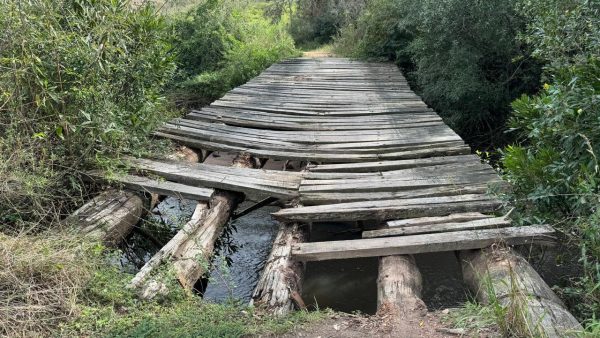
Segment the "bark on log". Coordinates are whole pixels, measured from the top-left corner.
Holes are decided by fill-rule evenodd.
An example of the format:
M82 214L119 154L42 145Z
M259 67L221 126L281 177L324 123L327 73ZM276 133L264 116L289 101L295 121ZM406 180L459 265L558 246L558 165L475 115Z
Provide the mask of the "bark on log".
M383 330L388 331L394 335L400 332L402 337L421 337L422 333L420 329L420 325L427 312L427 308L425 304L421 299L422 285L422 278L415 261L412 255L383 256L379 260L379 271L377 283L377 314L382 320L381 325Z
M146 211L153 209L159 200L159 196L155 193L146 195L129 191L119 191L114 189L110 189L97 196L88 202L64 220L64 224L74 227L80 232L95 239L103 241L106 245L115 246L122 242L144 215ZM192 150L186 147L179 147L175 153L170 157L173 159L184 160L190 162L198 162L198 155Z
M524 334L528 336L549 337L574 337L583 330L582 326L565 307L562 302L527 261L526 259L509 249L486 249L482 250L463 251L460 253L464 279L467 284L476 294L477 299L485 305L496 301L508 310L507 315L507 329L514 330L517 335Z
M213 254L215 241L219 238L237 205L244 198L239 194L223 191L217 191L210 201L207 208L200 202L191 220L144 266L132 280L129 286L140 289L141 298L151 299L158 295L167 293L168 289L161 277L155 275L156 270L168 261L172 261L177 280L187 291L192 291L196 283L206 272ZM253 168L255 161L248 155L238 155L231 166L235 167Z
M150 201L141 194L125 191L119 191L112 189L104 192L85 204L71 215L64 220L64 223L77 229L76 231L80 232L87 236L100 240L110 246L116 246L130 233L143 215L146 208L148 208Z
M305 233L299 224L281 224L278 232L273 244L273 247L254 292L250 304L266 309L270 312L278 316L283 316L294 310L295 305L299 308L305 307L300 296L304 267L302 263L294 261L291 256L291 249L293 244L299 243L305 241Z
M378 311L394 309L402 315L411 314L415 312L421 313L426 312L427 308L421 299L422 285L422 278L415 261L414 257L410 255L400 255L396 256L381 257L379 260L379 270L377 284L377 299Z

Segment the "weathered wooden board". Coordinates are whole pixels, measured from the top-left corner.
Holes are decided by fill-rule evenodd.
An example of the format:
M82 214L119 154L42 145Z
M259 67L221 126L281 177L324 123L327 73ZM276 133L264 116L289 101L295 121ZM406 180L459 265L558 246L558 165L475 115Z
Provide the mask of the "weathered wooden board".
M486 195L479 194L466 195L405 199L398 199L374 201L367 201L311 206L289 209L283 209L273 214L275 218L287 221L315 222L322 221L342 221L375 220L384 221L405 218L414 218L430 216L446 216L454 213L471 212L494 212L502 205L500 201L493 199Z
M510 221L502 217L495 218L488 218L464 222L446 223L441 223L425 225L405 227L396 227L385 229L367 231L363 232L362 237L365 238L372 238L398 236L443 232L447 232L493 228L498 228L510 226Z
M292 254L295 259L301 261L314 261L368 257L376 257L430 252L451 251L484 248L496 243L504 243L508 245L539 244L551 244L554 239L551 235L555 232L550 226L542 225L533 226L513 227L496 229L476 230L393 237L338 241L305 243L297 244L292 247Z
M140 176L130 175L124 175L113 177L109 180L106 179L104 173L100 171L90 171L85 174L89 175L93 180L97 180L105 182L115 182L129 189L145 192L155 193L162 195L171 196L193 200L202 201L208 201L214 194L214 189L191 186L178 183L172 182Z
M426 217L411 219L395 220L387 222L387 226L391 228L394 227L407 227L423 225L428 225L444 223L465 222L475 220L479 220L489 218L493 218L493 215L488 215L477 212L472 212L468 213L462 213L452 214L447 216L437 217Z
M275 178L271 175L260 176L261 170L238 168L236 172L227 173L215 171L212 171L204 165L198 164L185 164L167 161L156 161L141 159L131 159L132 164L135 165L137 170L159 176L171 181L188 185L199 186L245 193L256 193L284 199L294 198L297 194L300 178L299 174L295 180L290 177L281 176L281 178ZM247 171L247 175L243 174Z

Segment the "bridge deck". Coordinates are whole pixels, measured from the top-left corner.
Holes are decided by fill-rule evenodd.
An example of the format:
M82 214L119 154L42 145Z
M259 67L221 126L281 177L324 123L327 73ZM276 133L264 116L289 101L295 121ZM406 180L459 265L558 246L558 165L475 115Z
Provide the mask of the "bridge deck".
M136 160L139 169L178 183L249 193L257 193L287 200L299 200L300 207L283 209L273 215L277 218L289 222L350 221L380 221L384 229L364 233L364 239L342 242L308 243L297 245L292 252L299 259L329 259L485 247L496 241L520 244L536 241L546 242L553 229L543 226L520 229L511 228L507 221L495 219L488 215L498 211L502 203L487 193L489 189L500 189L505 186L495 171L470 153L470 149L452 129L411 90L399 70L393 64L360 62L337 58L323 59L298 58L276 64L246 84L234 89L211 105L165 124L156 134L197 149L250 154L258 158L308 161L305 171L299 173L181 164L143 160ZM409 218L410 229L390 221ZM462 215L472 215L457 221ZM431 223L432 216L439 220Z

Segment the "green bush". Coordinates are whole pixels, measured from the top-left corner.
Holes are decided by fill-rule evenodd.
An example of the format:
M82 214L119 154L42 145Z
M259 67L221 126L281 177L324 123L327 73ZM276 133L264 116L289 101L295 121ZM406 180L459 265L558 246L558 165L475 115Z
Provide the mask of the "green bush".
M132 8L127 0L34 0L30 1L0 0L2 9L0 16L0 125L0 224L13 226L56 220L65 212L65 205L72 196L81 195L78 170L88 165L103 162L103 158L141 149L150 131L166 117L161 90L174 73L175 67L169 55L168 31L164 22L152 7Z
M413 86L426 102L439 112L448 124L468 142L477 146L503 143L503 126L510 109L510 102L524 92L532 92L538 82L539 65L530 59L526 46L515 37L525 28L525 20L515 9L513 3L499 0L487 1L469 0L429 1L405 0L372 0L355 23L344 28L336 41L338 52L356 57L381 57L394 60L403 67Z
M290 26L290 32L298 45L312 47L329 43L337 34L340 29L356 19L364 7L367 2L366 0L348 0L344 1L330 0L295 0L296 4L292 19Z
M506 177L514 186L513 204L521 209L521 221L525 223L548 222L564 232L581 247L584 275L571 281L572 285L562 291L582 319L598 317L600 313L600 169L598 156L600 151L600 66L600 3L591 1L538 0L522 2L522 9L531 19L525 39L536 47L534 55L546 63L545 76L548 82L537 96L524 96L513 103L514 113L509 123L520 142L505 149L503 161Z
M242 84L258 74L272 64L284 58L298 55L294 42L287 32L285 21L274 24L264 16L262 6L244 1L222 0L209 0L200 5L197 9L185 16L176 19L174 24L176 33L174 47L180 69L180 73L173 91L175 100L180 104L197 105L207 104L235 86Z

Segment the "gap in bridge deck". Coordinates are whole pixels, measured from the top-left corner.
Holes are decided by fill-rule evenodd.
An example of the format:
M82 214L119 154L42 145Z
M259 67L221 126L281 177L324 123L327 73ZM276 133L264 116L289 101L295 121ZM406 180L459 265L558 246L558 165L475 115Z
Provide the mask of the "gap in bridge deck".
M330 308L339 311L351 313L357 311L368 314L374 314L377 309L377 293L376 286L379 258L359 258L355 259L334 260L307 262L303 288L303 298L309 307ZM423 299L430 311L459 306L467 300L467 290L462 280L461 267L454 252L440 252L415 255L418 266L423 278ZM313 225L309 241L314 242L360 239L361 235L360 229L355 227L352 223L317 223Z

